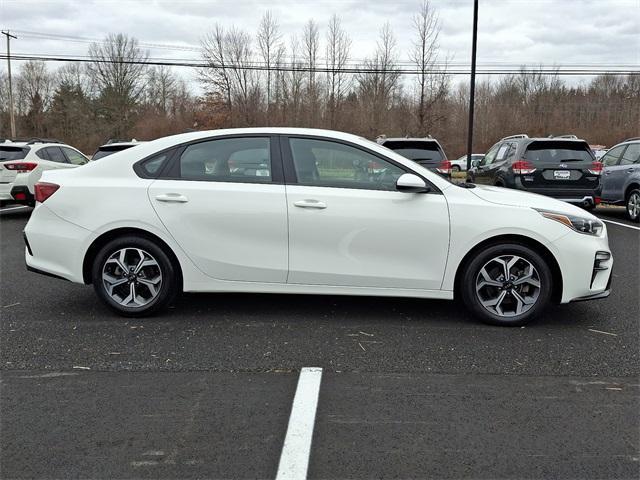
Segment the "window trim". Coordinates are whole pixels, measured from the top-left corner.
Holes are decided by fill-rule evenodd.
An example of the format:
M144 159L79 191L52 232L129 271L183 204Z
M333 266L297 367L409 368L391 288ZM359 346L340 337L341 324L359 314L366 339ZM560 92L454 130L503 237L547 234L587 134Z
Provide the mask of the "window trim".
M196 139L176 145L167 148L154 153L140 160L133 165L134 171L139 177L151 179L213 183L231 183L238 184L261 185L284 184L282 161L278 139L276 135L268 133L257 133L255 134L233 134L219 135ZM267 138L270 142L271 172L271 181L257 182L243 181L230 181L199 179L189 179L180 177L180 164L179 160L183 153L189 146L212 141L238 138ZM156 176L151 176L146 173L143 168L143 164L147 161L170 150L174 150L169 155L165 163Z
M280 147L284 168L284 177L286 185L295 185L322 188L334 188L350 190L364 190L378 192L397 193L397 190L385 190L357 187L319 185L308 183L303 183L298 181L289 139L302 139L323 141L335 143L354 148L364 152L401 169L406 173L410 173L416 175L424 180L431 190L426 194L442 194L441 190L427 178L421 174L394 160L360 145L345 140L328 137L314 135L296 134L280 134Z

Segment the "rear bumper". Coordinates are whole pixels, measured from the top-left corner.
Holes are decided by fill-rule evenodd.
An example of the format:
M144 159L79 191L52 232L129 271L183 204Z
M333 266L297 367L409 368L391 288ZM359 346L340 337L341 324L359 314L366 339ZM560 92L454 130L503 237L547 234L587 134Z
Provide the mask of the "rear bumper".
M28 270L34 271L79 283L83 283L82 261L92 238L92 232L60 218L43 204L39 204L33 212L24 230L25 244L25 259Z
M12 199L14 203L25 205L35 205L35 199L32 193L29 191L27 186L13 186L10 193Z
M519 178L515 178L515 185L517 189L558 199L569 203L581 205L595 205L596 197L599 198L602 190L600 184L596 187L573 188L557 187L530 187Z

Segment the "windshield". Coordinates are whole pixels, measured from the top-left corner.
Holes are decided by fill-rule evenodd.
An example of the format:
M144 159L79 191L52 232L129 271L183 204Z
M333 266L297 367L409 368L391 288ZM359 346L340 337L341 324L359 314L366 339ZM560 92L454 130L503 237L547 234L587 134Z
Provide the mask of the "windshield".
M409 159L416 161L428 161L439 162L445 159L441 151L438 144L434 142L422 142L400 141L390 141L384 143L384 146Z
M4 146L0 146L0 161L19 160L24 159L29 150L29 147Z
M525 154L525 159L534 163L557 163L577 161L591 162L595 159L587 143L575 142L561 142L545 141L543 142L534 142L529 145Z

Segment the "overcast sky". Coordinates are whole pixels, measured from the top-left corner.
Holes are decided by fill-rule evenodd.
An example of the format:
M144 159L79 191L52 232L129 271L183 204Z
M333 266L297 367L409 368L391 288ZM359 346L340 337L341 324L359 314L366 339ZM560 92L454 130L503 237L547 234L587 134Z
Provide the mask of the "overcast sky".
M234 25L252 33L256 31L261 16L268 8L279 21L283 37L288 40L292 34L300 34L306 21L311 17L320 24L323 39L328 18L335 12L339 15L352 40L351 58L362 59L373 52L380 27L388 20L397 38L401 60L407 60L413 37L412 17L419 8L420 0L372 1L352 0L272 0L268 2L247 0L47 0L0 0L0 28L14 30L19 38L12 43L13 53L84 55L88 46L86 42L39 39L33 38L34 33L93 38L102 38L109 33L126 32L144 43L197 47L202 36L217 22L226 26ZM511 64L557 64L638 65L640 61L640 0L480 0L478 55L478 63L501 62ZM471 49L472 0L431 0L441 20L440 43L443 57L448 56L455 63L468 63ZM199 59L197 51L148 48L151 57L178 59ZM180 73L186 80L195 78L191 69L181 69ZM4 52L4 37L0 49ZM0 68L7 69L3 61Z

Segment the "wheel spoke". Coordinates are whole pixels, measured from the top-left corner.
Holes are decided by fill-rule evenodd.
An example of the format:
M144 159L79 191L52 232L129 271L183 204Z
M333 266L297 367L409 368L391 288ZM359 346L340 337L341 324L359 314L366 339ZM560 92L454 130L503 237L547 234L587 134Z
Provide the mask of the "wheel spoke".
M502 286L502 282L492 279L488 273L485 267L483 267L480 271L480 275L482 276L482 280L476 285L476 290L478 290L488 285L491 286L495 286L499 287Z

